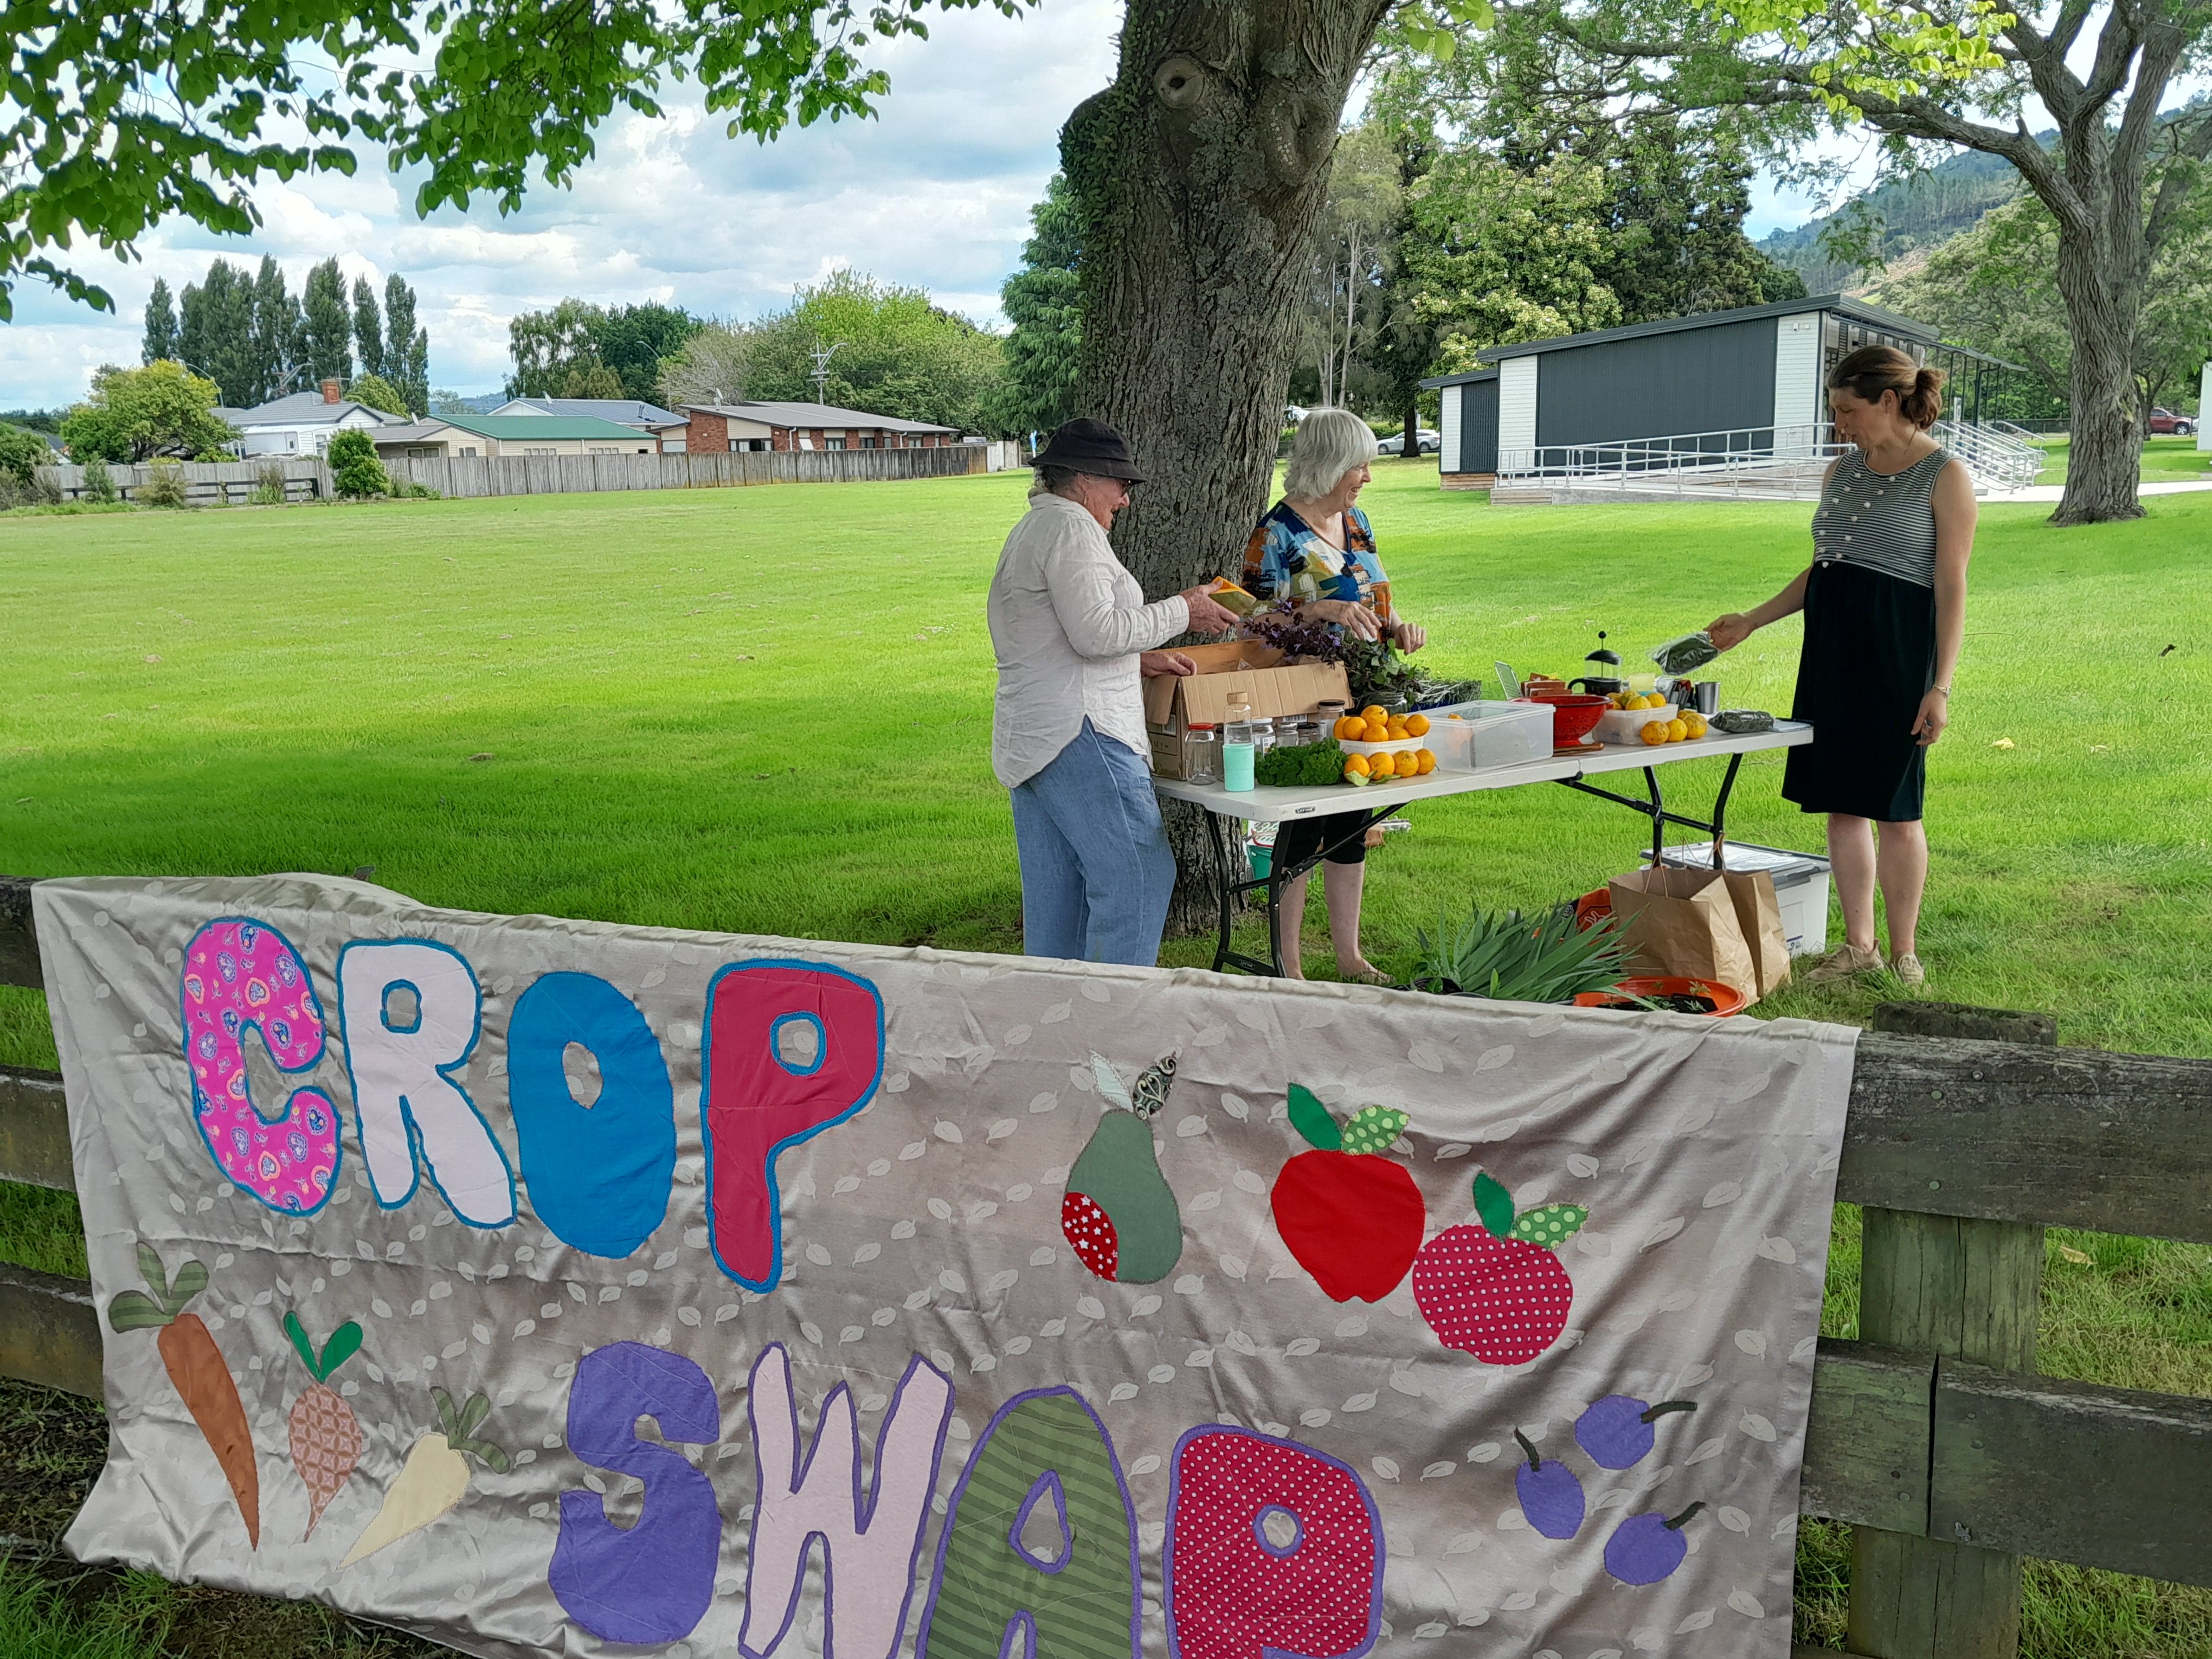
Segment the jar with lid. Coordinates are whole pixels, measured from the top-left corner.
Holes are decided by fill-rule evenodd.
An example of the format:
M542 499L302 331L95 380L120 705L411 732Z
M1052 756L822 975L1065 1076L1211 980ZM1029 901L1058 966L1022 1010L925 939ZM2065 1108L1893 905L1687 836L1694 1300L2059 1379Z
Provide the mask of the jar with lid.
M1218 728L1213 724L1194 724L1188 731L1185 745L1185 781L1194 784L1214 784L1220 781L1220 738Z
M1237 792L1249 791L1255 787L1255 763L1256 757L1256 732L1249 702L1240 700L1230 702L1225 709L1227 719L1222 728L1222 776L1224 788Z

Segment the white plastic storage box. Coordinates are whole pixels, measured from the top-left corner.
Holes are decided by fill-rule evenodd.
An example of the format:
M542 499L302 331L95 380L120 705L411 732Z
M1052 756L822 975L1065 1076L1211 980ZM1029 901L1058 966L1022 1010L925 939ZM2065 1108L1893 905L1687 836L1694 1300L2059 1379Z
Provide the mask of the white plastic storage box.
M1821 953L1826 949L1831 860L1821 855L1730 842L1724 848L1725 868L1733 872L1766 872L1771 877L1777 891L1783 928L1791 956ZM1711 869L1711 843L1705 842L1664 848L1662 862L1671 867Z
M1437 754L1439 767L1458 770L1483 770L1550 759L1553 753L1553 714L1549 706L1517 702L1470 702L1425 711L1431 723L1427 744Z

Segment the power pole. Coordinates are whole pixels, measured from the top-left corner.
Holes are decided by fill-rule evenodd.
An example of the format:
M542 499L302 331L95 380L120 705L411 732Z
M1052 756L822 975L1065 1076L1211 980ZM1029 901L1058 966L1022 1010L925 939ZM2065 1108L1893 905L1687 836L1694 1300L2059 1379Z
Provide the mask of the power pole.
M808 353L814 365L811 376L817 385L817 403L826 404L826 386L829 362L842 342L830 343L825 347L819 344Z

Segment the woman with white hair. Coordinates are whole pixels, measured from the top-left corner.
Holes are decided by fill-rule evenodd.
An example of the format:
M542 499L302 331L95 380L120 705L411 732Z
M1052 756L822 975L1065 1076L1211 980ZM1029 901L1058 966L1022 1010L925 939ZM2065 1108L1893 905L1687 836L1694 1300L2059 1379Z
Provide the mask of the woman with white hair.
M1243 586L1264 602L1284 603L1352 638L1370 641L1387 636L1402 652L1419 650L1426 641L1426 630L1397 615L1368 520L1356 504L1379 449L1364 420L1346 409L1312 410L1297 428L1286 471L1283 498L1261 520L1248 544ZM1388 982L1361 953L1358 938L1365 854L1380 838L1379 829L1334 845L1348 833L1331 817L1295 819L1281 825L1273 856L1283 866L1304 862L1325 848L1323 891L1339 972L1346 980ZM1304 875L1284 885L1281 902L1291 943L1285 954L1287 976L1304 978L1299 946L1308 883Z

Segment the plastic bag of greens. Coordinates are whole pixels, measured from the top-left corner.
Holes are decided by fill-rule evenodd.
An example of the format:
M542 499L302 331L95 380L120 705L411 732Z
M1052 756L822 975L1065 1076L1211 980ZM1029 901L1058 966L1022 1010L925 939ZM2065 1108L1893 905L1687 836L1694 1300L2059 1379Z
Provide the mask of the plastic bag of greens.
M1773 731L1776 722L1772 714L1764 710L1735 709L1719 712L1711 718L1711 724L1714 729L1731 736Z
M1685 675L1714 660L1721 653L1707 632L1701 630L1669 641L1652 650L1649 657L1664 673L1674 676Z

